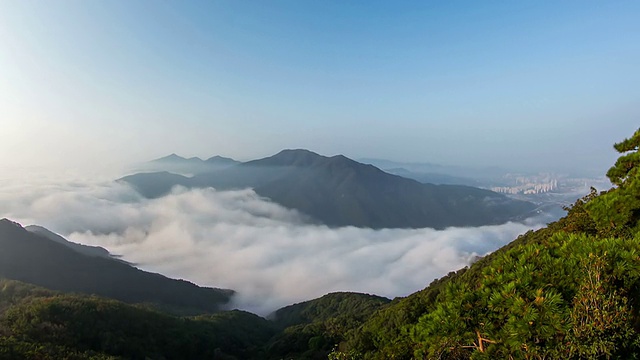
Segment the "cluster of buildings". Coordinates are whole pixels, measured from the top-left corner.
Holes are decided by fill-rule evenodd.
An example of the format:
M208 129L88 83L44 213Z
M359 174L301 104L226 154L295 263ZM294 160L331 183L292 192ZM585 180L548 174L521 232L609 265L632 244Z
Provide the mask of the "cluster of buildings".
M525 195L538 194L550 192L558 189L558 180L550 175L546 174L542 174L537 176L531 176L527 177L523 176L515 176L507 175L506 178L511 180L515 183L510 186L500 186L492 187L491 190L495 192L507 194L523 194Z

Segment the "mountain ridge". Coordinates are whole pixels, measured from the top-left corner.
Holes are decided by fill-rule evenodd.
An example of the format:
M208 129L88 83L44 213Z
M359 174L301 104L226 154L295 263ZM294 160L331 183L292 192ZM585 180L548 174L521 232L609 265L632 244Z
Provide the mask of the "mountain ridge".
M147 173L130 175L118 180L129 183L145 197L159 197L167 193L176 185L192 188L212 187L218 190L229 190L251 188L258 194L288 208L295 209L329 227L350 226L376 228L419 228L428 227L440 229L450 226L474 226L498 224L524 217L534 209L535 205L486 190L460 185L443 185L423 184L415 180L388 173L370 164L362 164L343 155L327 157L305 149L285 149L275 155L242 163L222 169L188 177L167 173Z
M234 292L231 290L200 287L188 281L172 279L159 274L143 271L124 262L102 257L84 254L62 243L52 240L46 236L28 231L18 223L7 219L0 219L0 277L21 281L45 287L54 290L99 295L131 303L150 303L171 311L204 313L219 311L230 299ZM183 292L181 296L174 295Z
M172 153L166 156L148 161L144 163L134 166L133 171L144 172L159 172L166 171L178 174L191 175L210 172L239 164L240 162L228 157L217 155L212 156L204 160L198 157L185 158L175 153Z
M108 250L102 247L96 246L90 246L76 243L72 242L57 234L41 226L37 225L30 225L28 226L24 226L24 229L28 231L45 237L53 241L64 245L76 251L89 256L101 257L109 259L122 261L117 258L117 257L110 254Z

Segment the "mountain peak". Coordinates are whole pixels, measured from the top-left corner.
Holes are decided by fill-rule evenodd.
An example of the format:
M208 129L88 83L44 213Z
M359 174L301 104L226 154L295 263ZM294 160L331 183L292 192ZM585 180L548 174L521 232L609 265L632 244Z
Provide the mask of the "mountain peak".
M305 149L283 149L278 153L273 156L304 156L321 157L325 157L312 151Z
M307 167L315 164L321 160L326 159L326 157L305 149L285 149L274 155L263 159L257 160L251 163L260 165L279 166L284 166Z
M187 160L187 159L178 155L174 153L171 153L170 155L153 160L151 161L154 162L169 162L182 161Z
M18 223L6 218L2 218L1 220L0 218L0 226L10 226L19 228L23 229L22 225Z
M338 163L361 164L345 156L340 154L341 155L336 155L329 158L330 161Z
M239 162L229 157L224 157L219 155L215 155L205 160L206 163L215 164L236 164Z

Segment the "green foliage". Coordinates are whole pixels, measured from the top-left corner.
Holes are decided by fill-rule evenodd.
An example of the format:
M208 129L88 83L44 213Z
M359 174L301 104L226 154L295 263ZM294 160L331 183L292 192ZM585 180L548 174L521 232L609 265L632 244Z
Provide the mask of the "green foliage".
M567 216L543 229L525 234L501 249L481 259L468 269L463 269L433 283L427 288L404 299L399 299L372 315L340 348L341 352L353 350L362 354L364 359L410 359L414 358L439 359L492 359L496 358L529 359L562 358L576 359L617 358L623 359L640 357L639 337L640 321L638 302L640 298L640 176L638 172L640 136L640 129L633 137L615 145L616 150L625 153L607 175L618 187L599 194L594 190L567 209Z
M426 288L405 298L397 299L387 306L373 314L358 330L351 333L345 345L347 349L355 349L363 354L365 359L413 359L415 343L411 338L407 325L416 324L424 314L433 311L437 304L440 293L446 290L450 283L477 284L483 277L483 269L493 263L502 253L519 247L525 244L544 244L548 238L561 228L562 224L551 224L551 226L537 231L529 231L501 249L480 259L469 268L460 269L434 281Z
M328 294L318 299L304 302L288 306L278 310L272 315L274 323L278 326L284 328L295 325L326 321L333 318L334 322L337 315L347 320L361 321L371 314L381 306L388 303L389 299L373 295L354 293L338 292ZM346 326L351 326L347 322Z
M594 220L600 234L606 236L622 236L629 237L640 229L640 154L639 150L640 142L640 128L632 137L614 145L615 150L623 154L618 159L613 167L608 170L607 175L613 184L618 187L602 194L588 204L587 209L590 215Z
M395 300L387 306L374 313L358 330L352 333L345 344L348 349L354 349L358 352L364 354L365 358L386 359L410 359L413 354L413 345L404 328L406 324L417 322L420 316L432 309L433 303L444 286L450 279L459 277L467 269L464 269L456 273L449 273L446 277L436 280L427 288L406 298Z
M591 235L596 235L598 231L595 221L588 212L585 206L598 196L598 191L591 186L590 193L576 201L572 206L563 208L567 211L567 216L557 222L556 226L560 228L563 231L571 233L583 233Z
M637 178L640 167L640 155L638 151L640 147L640 128L631 137L615 144L614 147L619 153L623 153L624 155L618 158L614 166L607 171L607 176L613 184L623 187Z
M260 345L265 343L275 332L271 324L266 320L249 313L234 311L192 318L180 318L112 300L74 295L54 295L46 297L29 297L15 305L8 308L0 319L5 330L1 338L19 352L30 351L49 351L73 354L99 354L130 359L207 359L230 358L260 358ZM50 355L56 358L64 357Z
M625 349L619 352L631 353L634 347L639 346L633 343L639 339L633 328L631 308L627 297L621 295L619 290L611 288L611 283L616 280L606 271L607 264L605 256L597 256L589 253L589 257L583 259L582 264L585 272L577 294L574 298L570 314L572 327L568 337L570 353L576 357L593 359L612 356L617 348Z
M388 303L389 299L373 295L341 292L328 294L318 299L288 306L279 310L272 315L274 323L280 328L284 330L270 341L268 347L268 353L271 358L278 359L283 357L301 359L326 359L335 345L345 340L352 330L357 328L378 309Z
M116 360L121 358L91 351L81 352L66 347L48 344L39 344L28 342L18 340L12 337L0 337L0 360L30 359L47 360Z
M632 325L632 310L629 304L629 296L640 278L640 259L637 254L640 249L636 241L625 239L599 239L585 235L571 235L559 233L550 238L546 244L530 244L507 251L483 270L484 277L480 283L474 286L465 282L451 281L440 294L435 308L421 317L417 324L406 327L415 345L415 357L420 358L445 358L449 359L484 358L518 358L529 359L555 358L571 356L582 358L586 356L614 356L622 357L640 350L637 344L638 336Z
M569 234L563 231L553 232L546 228L523 236L510 245L478 262L468 270L450 275L446 281L437 283L374 314L345 345L345 350L356 350L362 352L365 359L409 359L413 358L464 359L522 358L527 359L558 358L627 358L640 352L635 325L638 321L637 310L633 307L637 300L640 281L640 234L634 238L601 238L585 234ZM417 321L407 315L410 304L421 303L422 312ZM390 323L393 330L385 329L385 322L400 319ZM425 294L437 294L431 301ZM560 228L562 224L553 224L550 228Z
M328 356L328 360L361 360L363 356L359 353L353 350L346 352L339 351L338 349L334 349Z
M344 340L346 335L361 324L376 310L390 301L385 298L357 293L333 293L318 299L286 307L277 312L279 319L272 322L246 312L232 311L182 318L160 313L148 307L127 305L117 301L79 295L63 294L16 281L0 279L0 358L81 359L88 358L105 359L110 358L153 359L212 358L264 359L268 358L325 359L336 344ZM282 329L278 334L276 328Z
M0 278L0 316L10 307L26 300L39 297L47 297L55 295L56 292L17 281Z

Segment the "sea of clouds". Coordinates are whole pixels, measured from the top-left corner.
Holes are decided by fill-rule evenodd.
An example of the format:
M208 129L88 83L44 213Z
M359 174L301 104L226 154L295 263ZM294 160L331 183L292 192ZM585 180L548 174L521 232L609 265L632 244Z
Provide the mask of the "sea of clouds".
M351 227L333 228L309 224L301 214L260 197L250 189L219 192L214 189L193 189L175 188L171 194L158 199L144 199L129 186L104 177L100 180L90 180L86 177L0 177L0 215L25 225L41 225L75 242L104 247L144 270L161 273L171 277L186 279L199 285L235 289L237 293L231 306L265 315L283 306L315 298L334 291L350 291L372 293L388 297L404 296L426 287L432 280L468 265L475 257L484 255L506 244L528 230L540 227L546 219L532 220L524 224L517 223L469 228L427 229L390 229L376 230Z

